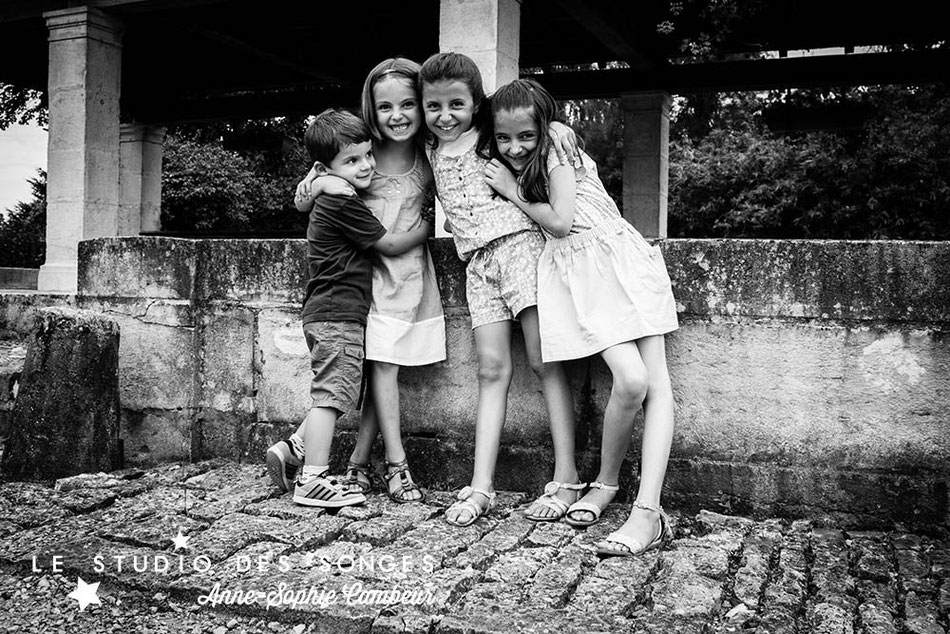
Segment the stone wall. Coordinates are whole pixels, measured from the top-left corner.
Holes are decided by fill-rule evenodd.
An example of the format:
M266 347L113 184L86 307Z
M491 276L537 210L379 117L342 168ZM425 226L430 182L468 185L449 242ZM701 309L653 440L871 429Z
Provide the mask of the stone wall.
M114 322L97 314L65 307L36 309L14 403L2 460L3 475L19 479L49 479L89 472L110 471L121 468L123 455L119 437L120 403L118 378L119 329Z
M676 399L677 426L665 500L681 507L719 507L743 512L814 516L824 514L858 524L895 519L934 524L948 520L950 389L950 245L944 243L714 240L666 240L661 243L674 284L682 327L666 340ZM99 239L81 243L78 305L108 314L121 328L120 375L126 460L141 464L216 456L259 462L267 445L296 426L308 407L309 366L298 319L305 269L305 243L300 240L189 240L141 237ZM403 431L420 480L435 486L461 486L470 474L477 391L473 343L464 296L464 271L448 239L431 240L448 320L448 360L437 365L401 371ZM550 474L550 440L538 382L528 368L516 334L516 371L498 471L498 488L539 490ZM609 373L600 359L569 363L578 421L577 438L585 477L595 476L602 411L609 394ZM622 483L628 492L636 485L639 427ZM348 449L356 422L353 416L343 418L337 451Z

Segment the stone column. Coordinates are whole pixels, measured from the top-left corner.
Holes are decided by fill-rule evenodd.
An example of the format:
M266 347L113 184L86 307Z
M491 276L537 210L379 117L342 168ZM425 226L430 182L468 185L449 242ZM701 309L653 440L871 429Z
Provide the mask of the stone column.
M119 195L119 209L117 231L119 236L133 236L145 231L155 231L160 229L160 212L163 145L166 128L136 124L121 124L120 130Z
M669 94L664 92L640 92L621 95L624 118L623 216L643 235L650 238L665 238L667 233L668 188L669 172L669 125L671 101Z
M44 13L49 31L49 116L46 261L39 271L38 290L50 292L75 292L77 288L77 267L78 243L84 239L118 235L119 104L121 63L121 24L97 9L80 7Z
M442 0L440 8L440 35L439 46L441 51L452 51L462 53L472 58L480 68L486 93L491 93L499 86L518 78L519 74L520 28L520 2L516 0Z
M440 34L439 45L440 51L453 51L467 55L475 61L481 71L484 90L488 95L497 88L519 77L520 25L520 0L440 0ZM437 198L435 220L435 237L451 237L444 229L445 215Z

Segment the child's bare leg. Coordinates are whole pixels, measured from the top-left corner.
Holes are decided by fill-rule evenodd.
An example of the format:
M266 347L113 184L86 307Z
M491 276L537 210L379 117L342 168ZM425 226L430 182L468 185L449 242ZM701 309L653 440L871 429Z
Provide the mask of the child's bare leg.
M339 412L331 407L312 407L305 420L305 448L304 463L295 483L293 501L299 505L322 507L338 507L365 502L365 497L360 493L351 491L336 480L327 476L334 429Z
M572 396L567 375L562 363L543 363L542 358L537 307L533 306L523 310L518 316L524 336L527 358L532 369L540 380L549 420L555 457L554 481L571 484L578 482L575 453L575 426ZM553 517L557 514L553 508L539 504L534 504L526 510L526 514L537 517ZM569 505L576 501L577 491L561 489L554 495Z
M654 336L641 339L636 342L649 376L649 385L644 403L644 432L641 451L641 470L637 500L652 506L659 506L662 487L668 464L674 429L674 405L672 389L666 362L664 336ZM659 517L657 513L643 508L633 507L628 519L619 531L646 546L656 537L659 527ZM623 551L623 547L613 542L606 542L610 546Z
M400 463L406 460L406 456L401 435L400 406L398 382L399 365L381 362L373 362L372 367L372 378L371 383L373 398L376 404L376 415L383 440L387 462L391 464ZM422 493L419 489L405 488L400 496L403 501L414 501L422 498ZM395 480L390 486L396 486ZM389 468L389 473L394 470Z
M474 468L471 487L493 492L493 479L502 431L506 414L508 392L512 376L512 367L510 345L511 321L498 321L474 328L475 344L478 362L479 395L477 408ZM450 521L464 523L471 519L469 512L463 509L450 509L446 515ZM471 499L483 509L490 501L482 494L475 493Z
M635 342L626 342L604 350L601 354L612 374L612 389L604 414L601 449L601 459L597 480L608 485L618 485L621 467L633 432L635 416L644 402L648 384L648 372ZM592 488L582 500L603 510L612 500L617 491ZM584 523L596 520L591 512L583 510L570 511L570 518Z
M374 396L372 390L373 381L372 372L375 363L369 363L370 367L366 369L369 386L365 394L355 446L350 457L350 462L359 465L365 465L369 463L371 457L372 447L379 432L380 428Z
M406 458L402 442L400 420L400 403L397 379L400 366L388 363L375 362L372 365L372 379L371 383L373 398L376 403L376 413L383 439L387 462L400 462Z
M329 465L331 446L336 422L339 415L336 409L325 407L313 407L309 411L302 424L304 431L305 449L304 466L324 466Z

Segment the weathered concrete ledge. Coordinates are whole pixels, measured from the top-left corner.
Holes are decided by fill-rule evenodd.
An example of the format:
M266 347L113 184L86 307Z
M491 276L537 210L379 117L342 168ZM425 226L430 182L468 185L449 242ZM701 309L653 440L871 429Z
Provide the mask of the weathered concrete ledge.
M677 420L667 498L689 506L716 504L752 513L834 514L854 523L903 519L937 523L947 521L950 454L950 351L946 336L950 319L950 247L947 243L717 240L669 240L661 242L680 310L682 329L668 337L668 358L676 392ZM268 444L295 426L308 406L309 367L298 318L305 272L305 243L301 240L189 240L139 237L98 239L80 244L80 306L109 314L121 327L120 371L127 459L140 464L218 456L257 462ZM448 239L431 241L448 319L448 359L443 364L402 370L403 429L418 469L433 486L459 486L468 475L477 391L474 348L464 297L464 269ZM516 367L497 485L506 489L535 490L547 479L550 465L549 434L538 383L528 368L516 337ZM597 358L570 363L578 422L577 436L586 477L595 475L601 419L611 383L605 365ZM635 484L638 431L623 484L628 491ZM350 416L341 423L344 446L357 421Z
M7 267L0 267L0 289L20 289L35 290L37 287L39 269L33 268Z

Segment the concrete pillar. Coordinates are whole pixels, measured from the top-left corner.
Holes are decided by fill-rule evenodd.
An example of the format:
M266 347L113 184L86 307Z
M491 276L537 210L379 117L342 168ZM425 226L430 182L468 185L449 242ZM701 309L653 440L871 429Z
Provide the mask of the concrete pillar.
M160 229L160 214L163 143L165 135L165 128L138 124L121 124L120 131L119 193L118 235L125 236L139 235L142 231L156 231Z
M640 92L621 95L624 118L623 216L645 237L665 238L667 234L669 163L669 125L671 101L669 94L664 92Z
M520 23L520 0L442 0L440 8L440 34L439 47L441 51L452 51L465 54L473 59L481 70L485 93L491 93L498 87L519 77Z
M39 271L38 289L49 292L75 292L77 287L77 266L78 244L83 239L118 235L119 104L121 63L121 24L97 9L80 7L45 13L49 36L49 116L46 261Z
M473 59L480 69L486 94L490 94L498 87L519 77L520 28L520 0L440 0L440 31L439 50L463 53ZM452 236L444 228L445 217L440 202L436 198L435 237L448 237Z

